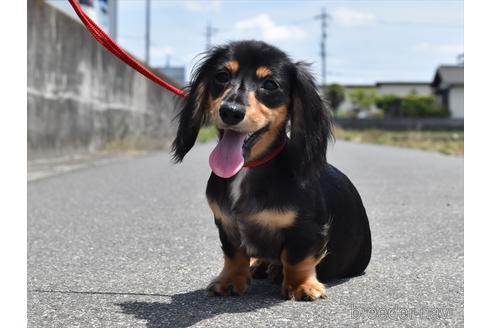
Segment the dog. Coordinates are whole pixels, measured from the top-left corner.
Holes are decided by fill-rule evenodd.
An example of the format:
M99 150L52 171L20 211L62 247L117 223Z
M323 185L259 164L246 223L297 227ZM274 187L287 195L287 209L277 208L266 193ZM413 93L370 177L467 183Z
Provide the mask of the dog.
M206 189L206 196L215 220L224 256L223 270L206 288L210 296L242 295L250 285L252 278L270 277L283 283L281 289L283 296L289 299L310 301L327 297L323 281L351 277L363 274L370 260L372 247L370 227L364 206L357 190L345 175L325 160L328 142L334 138L331 115L318 91L308 65L303 62L293 62L286 53L261 41L239 41L212 48L194 68L187 96L177 117L179 123L172 149L174 160L180 163L194 145L201 126L209 121L219 130L219 142L208 159L212 171Z

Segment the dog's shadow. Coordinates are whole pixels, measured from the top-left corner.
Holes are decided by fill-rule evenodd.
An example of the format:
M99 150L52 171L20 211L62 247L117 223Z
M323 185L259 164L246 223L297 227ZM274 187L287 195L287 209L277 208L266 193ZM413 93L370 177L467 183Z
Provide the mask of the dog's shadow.
M286 301L280 295L280 286L263 281L255 281L247 294L240 297L210 297L206 296L206 291L202 289L170 296L170 302L126 302L117 304L125 314L133 315L137 319L142 320L146 320L148 328L165 327L189 327L204 320L226 313L241 313L252 312L262 308L269 308ZM344 279L331 282L326 284L328 287L337 285L345 282L349 279Z

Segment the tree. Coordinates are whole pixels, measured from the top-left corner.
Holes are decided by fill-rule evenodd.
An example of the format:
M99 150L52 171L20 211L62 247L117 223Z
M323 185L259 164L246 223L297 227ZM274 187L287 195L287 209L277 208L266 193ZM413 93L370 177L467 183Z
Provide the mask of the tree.
M340 105L345 99L345 93L344 89L341 85L337 84L332 84L327 87L326 93L326 97L332 109L335 113Z
M375 103L376 99L376 92L372 90L367 90L362 88L360 89L356 89L352 91L349 95L350 99L354 106L353 110L357 115L361 112L365 111L368 112Z
M394 95L384 95L377 98L376 103L377 107L383 110L385 117L449 117L449 111L442 106L438 105L434 96L420 96L415 94L411 94L403 97Z
M398 117L402 116L402 98L398 96L394 95L383 95L376 98L376 106L382 110L383 110L385 118L386 117Z

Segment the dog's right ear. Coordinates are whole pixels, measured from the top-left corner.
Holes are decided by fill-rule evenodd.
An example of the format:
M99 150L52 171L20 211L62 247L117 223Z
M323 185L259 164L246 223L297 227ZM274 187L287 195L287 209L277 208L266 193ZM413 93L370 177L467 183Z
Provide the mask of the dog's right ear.
M206 122L208 114L209 98L208 77L212 74L220 58L226 56L230 49L228 45L211 48L197 64L193 70L191 81L188 87L188 94L185 98L182 104L180 113L175 117L179 122L177 133L172 145L173 158L175 162L181 162L185 156L195 143L201 126Z
M206 119L207 109L206 111L208 97L205 82L201 80L201 74L197 74L190 85L188 94L183 101L181 110L176 118L179 122L177 133L172 145L173 158L175 162L181 162L184 157L193 146L194 145L200 129Z

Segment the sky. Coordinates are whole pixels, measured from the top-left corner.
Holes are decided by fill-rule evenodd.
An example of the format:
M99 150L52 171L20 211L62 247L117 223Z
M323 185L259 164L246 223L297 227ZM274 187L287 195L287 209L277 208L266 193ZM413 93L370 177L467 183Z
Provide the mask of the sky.
M266 41L285 51L294 59L312 63L312 69L319 80L321 73L320 57L321 21L313 18L324 8L330 16L326 46L327 56L327 72L326 79L327 83L358 84L368 84L384 81L410 81L431 82L438 64L457 64L457 56L464 52L464 14L463 1L453 0L395 0L323 1L319 0L303 1L289 1L269 0L259 1L227 0L191 1L151 0L151 41L150 62L152 66L164 66L168 58L172 66L185 66L188 76L193 65L206 48L205 31L208 22L218 31L212 36L212 46L234 40L254 39ZM144 58L145 0L118 0L118 33L117 42L140 60ZM50 0L54 5L68 11L72 10L65 0Z

